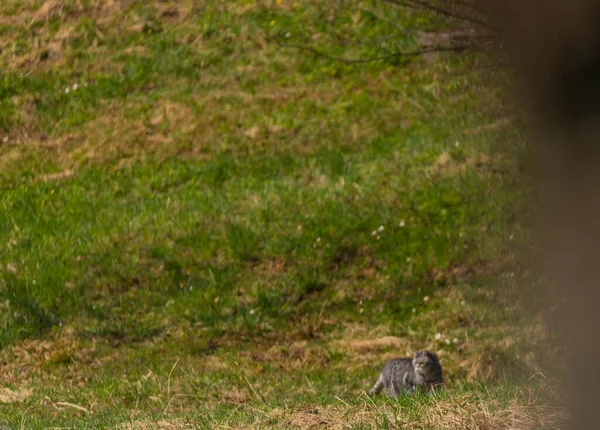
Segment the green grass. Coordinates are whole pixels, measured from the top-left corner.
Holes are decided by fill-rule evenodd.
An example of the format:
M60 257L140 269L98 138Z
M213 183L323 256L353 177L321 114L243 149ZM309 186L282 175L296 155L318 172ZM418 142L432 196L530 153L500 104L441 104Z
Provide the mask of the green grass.
M387 43L344 45L357 40L385 41L397 28L375 18L376 5L281 1L123 2L81 1L46 2L13 0L0 4L0 142L0 283L0 418L18 428L132 428L299 427L348 425L355 428L462 428L461 424L497 426L510 421L515 407L525 407L536 417L540 384L520 382L535 373L528 358L535 318L519 312L520 286L507 271L514 259L510 237L521 238L521 229L513 222L523 190L517 174L522 140L517 128L485 127L498 120L501 101L478 74L453 74L471 59L439 55L426 61L393 59L353 66L278 45L273 38L353 58L382 55L389 49L416 47L415 31L443 27L432 17L391 9L383 11L407 30ZM385 360L426 346L440 352L449 389L438 398L406 398L397 403L363 396ZM453 422L435 414L438 407L457 417ZM544 424L531 418L531 429Z

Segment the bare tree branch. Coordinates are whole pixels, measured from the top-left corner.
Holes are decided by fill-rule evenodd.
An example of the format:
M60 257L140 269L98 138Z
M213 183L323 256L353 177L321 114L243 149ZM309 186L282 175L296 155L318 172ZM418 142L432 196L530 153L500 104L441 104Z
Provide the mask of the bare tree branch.
M474 51L487 52L497 41L497 31L486 21L482 10L478 8L478 0L449 0L445 2L438 0L373 0L382 6L382 10L367 9L358 6L358 10L368 14L377 20L384 22L394 27L395 31L388 32L385 38L360 38L356 41L356 35L344 34L345 27L340 28L332 26L330 34L333 38L333 43L338 45L344 48L360 46L369 46L380 52L364 58L350 58L346 55L337 56L327 53L328 49L320 50L312 46L299 44L289 43L277 37L271 37L280 47L298 49L332 61L347 64L361 64L403 58L419 57L431 53ZM386 13L386 9L390 6L415 10L428 14L438 15L446 19L453 29L449 31L429 32L419 32L414 29L407 28ZM403 40L408 36L417 38L417 49L409 51L403 51L399 43L396 47L393 39ZM376 40L392 40L391 45L379 45ZM488 68L494 68L493 63Z
M452 19L480 26L491 30L495 30L489 23L480 19L464 14L459 14L440 7L430 2L422 0L378 0L378 1L396 6L405 7L420 10L427 10ZM476 10L474 6L472 10Z
M312 53L317 56L329 59L330 60L346 64L362 64L379 61L389 60L389 59L405 57L408 58L421 56L430 53L457 52L465 51L471 47L467 45L461 46L437 46L414 51L404 52L398 52L387 55L360 59L345 59L347 58L333 56L320 51L310 46L294 44L282 43L275 38L276 43L283 48L292 48Z

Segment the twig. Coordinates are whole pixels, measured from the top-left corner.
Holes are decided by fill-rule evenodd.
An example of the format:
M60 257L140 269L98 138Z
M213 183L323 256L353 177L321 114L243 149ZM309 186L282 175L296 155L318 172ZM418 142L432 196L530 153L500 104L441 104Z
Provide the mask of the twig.
M465 14L461 14L455 13L434 5L424 0L405 0L406 2L411 3L416 6L421 8L430 10L441 15L472 24L476 24L488 29L493 29L493 27L488 23L479 19Z
M379 1L396 6L405 7L422 10L429 10L443 16L451 18L460 21L467 22L471 24L476 24L485 28L494 30L494 28L488 23L477 18L461 14L457 14L422 0L380 0Z
M263 403L267 404L266 400L262 394L257 393L250 382L249 381L245 375L244 378L252 391L254 394L258 399L263 401Z
M372 396L369 396L367 392L363 390L359 398L362 397L366 397L368 401L372 404L377 407L376 403L375 403L371 397Z
M21 420L20 430L22 430L26 428L24 427L26 414L29 410L33 408L33 404L32 406L30 406L22 413Z
M57 402L53 404L57 406L69 407L87 413L89 413L88 409L79 405L67 402Z
M171 399L170 392L170 386L172 373L173 373L177 365L180 360L180 358L178 358L172 368L168 376L167 385L167 404L163 411L163 414L166 414L169 407L172 402L172 401L175 396L174 395Z
M174 371L177 365L180 360L180 358L179 357L173 366L168 376L167 387L167 398L171 397L170 396L170 383L172 374Z
M350 405L338 396L335 396L335 400L336 399L344 404L348 407L350 407Z
M537 372L535 373L528 379L531 380L537 376L539 376L543 378L544 379L548 379L544 374L540 372Z

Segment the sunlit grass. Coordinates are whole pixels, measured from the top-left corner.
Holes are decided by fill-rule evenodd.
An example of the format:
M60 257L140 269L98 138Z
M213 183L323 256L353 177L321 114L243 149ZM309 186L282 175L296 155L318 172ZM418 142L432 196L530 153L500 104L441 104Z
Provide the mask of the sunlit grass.
M498 104L482 105L477 99L496 100L477 74L452 75L447 65L463 61L441 55L426 62L376 62L352 66L279 46L271 37L315 45L336 55L373 55L389 47L358 45L342 53L328 29L340 25L357 37L377 38L389 33L389 25L351 7L338 10L309 2L10 2L1 4L0 39L2 43L0 85L0 347L0 388L9 389L0 417L18 427L75 426L92 428L152 420L148 428L225 425L243 427L286 426L324 414L336 426L348 415L354 428L392 427L418 421L414 411L433 408L427 399L406 400L398 405L362 397L386 359L426 347L438 350L447 374L449 391L443 401L467 397L473 412L484 402L491 410L508 410L512 400L527 396L517 388L491 390L464 381L496 382L530 375L526 343L531 319L518 312L518 284L501 275L512 256L505 239L520 232L512 220L521 191L515 165L521 143L518 132L509 127L488 127L498 121ZM407 13L401 24L430 30L440 23ZM398 36L395 48L410 48L417 40ZM511 142L511 152L494 150L499 140ZM508 390L506 403L495 403Z

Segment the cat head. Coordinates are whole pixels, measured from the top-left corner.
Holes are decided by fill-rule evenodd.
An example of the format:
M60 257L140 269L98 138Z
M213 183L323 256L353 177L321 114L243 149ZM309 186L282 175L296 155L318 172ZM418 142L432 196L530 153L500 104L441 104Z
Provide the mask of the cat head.
M422 351L418 351L414 353L413 361L413 365L417 374L426 377L434 374L438 369L439 361L435 353L427 350Z

